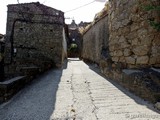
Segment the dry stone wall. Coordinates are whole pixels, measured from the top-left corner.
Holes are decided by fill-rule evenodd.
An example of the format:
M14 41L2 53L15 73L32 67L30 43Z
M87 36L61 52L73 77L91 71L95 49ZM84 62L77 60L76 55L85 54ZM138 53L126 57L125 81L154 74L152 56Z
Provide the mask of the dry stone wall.
M115 81L132 92L146 100L148 100L155 103L160 101L160 82L159 84L160 78L159 74L160 60L160 31L156 30L150 25L148 21L152 19L156 21L156 22L160 22L160 15L159 11L144 11L143 7L151 4L154 5L160 5L160 1L158 0L109 0L109 4L110 8L108 11L108 16L102 19L99 19L96 24L92 23L92 25L85 33L83 37L83 58L98 63L100 67L101 71L106 77L111 79ZM103 49L103 46L105 47L108 49Z
M92 61L99 64L100 60L102 57L103 52L106 52L107 54L108 42L109 34L107 34L108 32L108 17L106 14L106 16L102 18L95 23L84 33L83 38L83 49L82 54L83 58L87 60ZM104 57L107 57L105 54Z
M155 0L150 3L150 1L148 0L110 0L109 20L109 31L110 35L109 42L109 47L110 55L112 56L112 60L116 63L122 63L128 67L132 68L147 67L153 66L155 67L159 67L160 65L160 32L155 29L149 24L148 20L151 19L160 20L160 17L158 11L156 11L148 12L143 9L144 6L151 5L157 5L159 4L158 0Z

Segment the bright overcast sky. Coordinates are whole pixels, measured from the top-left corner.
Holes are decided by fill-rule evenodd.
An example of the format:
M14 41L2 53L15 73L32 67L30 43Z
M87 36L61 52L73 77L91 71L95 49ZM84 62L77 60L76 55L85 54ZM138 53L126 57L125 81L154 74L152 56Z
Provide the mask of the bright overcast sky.
M80 21L83 21L88 22L92 21L96 13L100 11L104 6L105 2L94 2L92 3L90 2L95 1L93 0L19 0L20 3L33 2L38 2L38 1L43 4L54 8L60 10L67 13L65 13L65 18L74 18L76 22L76 23L80 23ZM7 12L7 5L10 4L17 4L17 0L1 0L0 9L1 22L0 23L0 33L5 34L6 30L6 26ZM90 5L85 6L73 11L67 12L65 12L73 9L85 5L89 3L91 3L92 4L88 4ZM72 19L66 19L65 23L71 23ZM108 1L106 0L95 0L96 1Z

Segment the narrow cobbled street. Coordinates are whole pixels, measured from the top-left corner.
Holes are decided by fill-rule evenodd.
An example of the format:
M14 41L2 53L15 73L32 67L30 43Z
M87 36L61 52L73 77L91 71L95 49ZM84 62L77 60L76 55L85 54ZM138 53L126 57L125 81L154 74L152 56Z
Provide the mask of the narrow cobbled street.
M135 96L115 83L108 80L101 75L98 69L95 65L88 65L81 61L77 59L68 59L67 65L62 69L54 69L49 71L40 77L35 80L29 85L15 96L8 102L0 105L0 120L131 120L160 120L160 115L152 106L152 105Z

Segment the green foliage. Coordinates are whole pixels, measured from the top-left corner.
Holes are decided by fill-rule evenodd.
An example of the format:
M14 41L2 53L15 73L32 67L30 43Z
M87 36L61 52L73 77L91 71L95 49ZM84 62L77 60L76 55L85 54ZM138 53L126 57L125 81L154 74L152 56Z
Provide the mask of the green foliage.
M72 43L70 47L72 49L73 48L77 48L77 44Z
M153 28L158 30L159 32L160 30L160 23L156 23L155 21L150 20L150 22L149 20L150 24Z
M75 52L76 51L78 47L77 44L73 43L72 43L69 48L68 51L73 52Z
M156 10L160 10L160 6L156 6L148 5L146 6L142 6L143 9L147 11Z
M148 1L150 1L150 5L142 6L144 5L140 6L146 11L158 11L160 16L160 5L153 5L151 0ZM155 29L159 31L160 31L160 22L156 22L153 20L149 20L150 25Z

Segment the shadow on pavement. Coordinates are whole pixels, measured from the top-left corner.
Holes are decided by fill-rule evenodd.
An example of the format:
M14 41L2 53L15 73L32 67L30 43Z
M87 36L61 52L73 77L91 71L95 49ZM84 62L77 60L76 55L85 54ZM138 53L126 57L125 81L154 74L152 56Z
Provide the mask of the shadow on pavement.
M68 65L68 59L65 59L63 64L62 69L67 69Z
M117 88L132 99L138 104L145 106L151 110L155 112L160 113L160 111L156 109L155 109L153 104L147 101L143 102L141 101L145 101L143 99L135 95L126 89L115 81L112 80L107 78L106 76L105 78L105 75L101 73L99 68L96 64L90 63L84 63L88 65L90 69L99 75L104 78Z
M41 75L33 81L23 89L8 102L1 105L0 106L0 120L44 120L49 120L51 115L53 112L55 108L56 100L56 93L58 89L58 85L59 85L63 70L67 68L67 61L66 61L63 68L61 68L53 69Z

